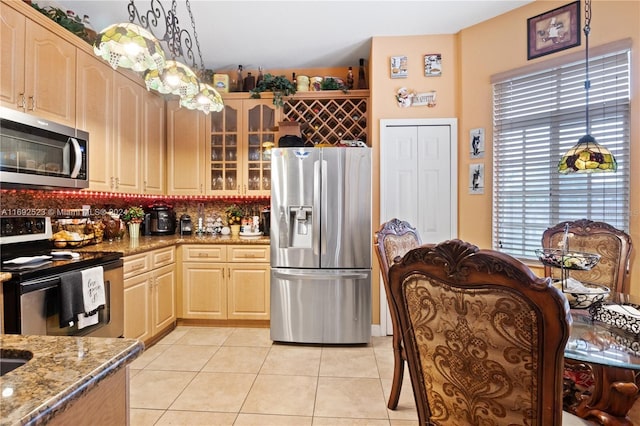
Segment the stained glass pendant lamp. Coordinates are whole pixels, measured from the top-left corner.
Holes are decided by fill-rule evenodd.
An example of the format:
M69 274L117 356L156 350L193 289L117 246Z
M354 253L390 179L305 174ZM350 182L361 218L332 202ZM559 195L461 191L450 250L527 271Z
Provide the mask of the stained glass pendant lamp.
M599 144L590 133L589 110L589 91L590 87L589 74L589 39L591 15L591 0L585 0L585 25L584 29L585 41L585 53L586 57L585 66L585 87L586 95L585 99L586 117L586 126L587 134L579 139L578 143L566 152L561 159L558 165L558 170L560 174L581 173L608 172L615 172L617 169L617 163L615 158L611 152L605 147Z
M178 61L168 60L163 70L151 70L146 72L144 78L147 89L152 89L157 91L162 94L171 94L178 95L182 98L189 98L194 96L200 92L200 83L196 74L187 66Z
M115 69L119 67L131 69L140 72L148 70L152 70L163 69L165 65L165 54L159 42L150 32L135 24L131 23L122 23L118 24L114 24L106 28L98 35L94 44L94 53L106 61Z
M207 113L212 112L220 112L225 107L221 96L211 85L202 83L200 85L200 92L196 95L190 98L181 98L180 103L181 106L191 110L198 110Z

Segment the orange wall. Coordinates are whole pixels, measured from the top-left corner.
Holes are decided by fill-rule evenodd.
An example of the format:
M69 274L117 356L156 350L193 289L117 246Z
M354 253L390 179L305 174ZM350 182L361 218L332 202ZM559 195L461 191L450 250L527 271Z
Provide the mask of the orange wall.
M374 170L379 170L379 123L381 119L406 118L458 118L458 164L459 176L458 199L459 206L458 237L484 248L490 248L492 241L492 91L490 77L495 74L571 53L584 52L584 36L580 46L529 61L527 57L526 25L529 18L564 5L567 1L538 0L512 11L463 30L455 35L390 37L373 37L370 68L371 106L371 138L374 151ZM640 57L637 50L640 45L640 1L593 0L591 30L589 41L592 47L627 38L632 38L631 163L640 163ZM485 128L486 148L484 162L486 172L484 195L469 195L466 188L470 161L468 154L469 131L474 128ZM631 293L640 295L640 183L640 168L631 169L630 233L637 246L631 260L632 277ZM401 108L396 106L394 96L398 88L403 86L416 91L438 90L438 105L434 108L421 107ZM422 56L427 53L443 53L443 77L425 77L422 68ZM409 77L405 79L390 79L389 58L397 55L407 55L409 60ZM379 227L379 182L374 180L373 222L375 230ZM581 5L581 29L584 22L584 1ZM380 317L374 302L374 324ZM534 270L541 274L543 270L532 265Z

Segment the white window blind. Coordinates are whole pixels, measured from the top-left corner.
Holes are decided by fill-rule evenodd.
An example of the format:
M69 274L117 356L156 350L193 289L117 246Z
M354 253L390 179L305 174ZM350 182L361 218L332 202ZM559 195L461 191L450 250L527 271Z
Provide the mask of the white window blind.
M493 201L493 248L520 258L536 258L534 250L541 247L542 232L548 227L561 222L585 218L597 221L603 221L628 232L630 129L630 49L626 48L599 55L589 59L589 102L590 134L601 144L608 148L617 159L618 169L616 173L604 173L560 175L556 168L562 155L587 133L585 107L585 60L579 60L493 82L493 133L494 171Z

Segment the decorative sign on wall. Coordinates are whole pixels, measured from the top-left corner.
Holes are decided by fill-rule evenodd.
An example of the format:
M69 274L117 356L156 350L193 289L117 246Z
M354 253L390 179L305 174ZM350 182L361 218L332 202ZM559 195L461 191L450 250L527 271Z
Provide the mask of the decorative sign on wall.
M391 78L404 78L408 77L408 60L407 56L391 56Z
M480 163L476 164L469 164L469 194L484 194L484 178L485 176L484 163Z
M476 128L470 130L470 141L469 139L470 154L471 158L483 158L485 149L485 132L484 128Z
M420 93L416 93L402 86L398 91L396 95L396 99L398 106L404 108L414 106L419 106L436 107L436 91L431 91Z
M441 76L442 70L442 55L438 53L436 54L426 54L424 57L425 76L430 77Z

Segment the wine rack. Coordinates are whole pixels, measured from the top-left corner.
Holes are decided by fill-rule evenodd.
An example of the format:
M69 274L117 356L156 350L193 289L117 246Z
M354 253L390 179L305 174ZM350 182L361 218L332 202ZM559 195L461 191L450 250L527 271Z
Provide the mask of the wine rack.
M320 144L338 145L342 140L359 140L370 146L368 139L369 90L354 90L347 93L339 91L330 91L298 93L286 101L283 108L284 120L300 122L303 141L308 146L314 146Z

